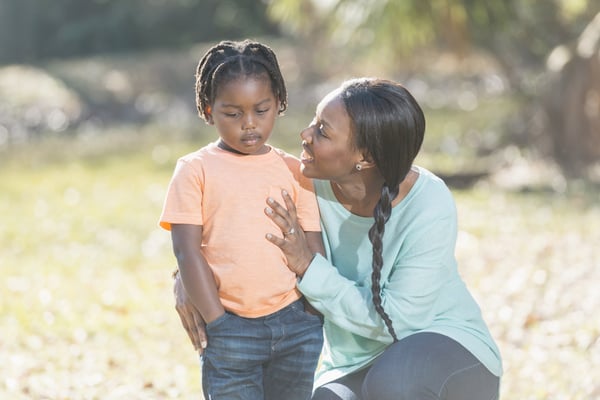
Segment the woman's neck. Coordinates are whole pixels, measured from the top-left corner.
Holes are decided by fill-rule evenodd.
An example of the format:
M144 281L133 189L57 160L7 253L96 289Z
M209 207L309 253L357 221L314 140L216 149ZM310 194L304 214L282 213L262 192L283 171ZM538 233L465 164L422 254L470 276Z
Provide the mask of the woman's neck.
M374 209L381 196L381 191L384 181L380 175L376 174L361 174L360 179L345 182L331 181L331 187L337 199L344 208L356 215L366 217L372 217L374 213ZM400 185L398 194L392 202L392 207L401 202L408 194L416 181L418 177L418 171L411 169L405 179Z
M337 181L331 181L331 187L336 197L342 206L355 215L366 217L372 217L374 208L381 196L381 189L384 182L381 176L377 174L371 174L364 172L352 180L343 182Z

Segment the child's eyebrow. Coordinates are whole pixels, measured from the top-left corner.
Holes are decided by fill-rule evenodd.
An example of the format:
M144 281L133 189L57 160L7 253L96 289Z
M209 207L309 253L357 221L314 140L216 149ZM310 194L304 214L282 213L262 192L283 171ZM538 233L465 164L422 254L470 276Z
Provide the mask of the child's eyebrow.
M260 106L266 103L272 102L270 101L273 99L269 98L267 98L253 105L256 106ZM222 106L223 107L229 107L238 108L242 108L240 105L227 103L223 103Z

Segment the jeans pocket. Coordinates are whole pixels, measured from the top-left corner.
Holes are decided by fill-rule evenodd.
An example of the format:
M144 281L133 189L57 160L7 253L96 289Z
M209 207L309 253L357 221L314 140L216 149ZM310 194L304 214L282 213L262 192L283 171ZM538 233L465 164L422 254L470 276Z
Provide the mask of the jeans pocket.
M310 305L307 300L303 298L293 303L289 306L292 310L293 314L300 318L300 320L305 321L308 323L317 323L322 325L323 321L323 316Z
M230 315L227 311L225 313L214 320L207 324L206 325L206 330L207 332L216 329L221 325L222 325L224 321L228 319Z

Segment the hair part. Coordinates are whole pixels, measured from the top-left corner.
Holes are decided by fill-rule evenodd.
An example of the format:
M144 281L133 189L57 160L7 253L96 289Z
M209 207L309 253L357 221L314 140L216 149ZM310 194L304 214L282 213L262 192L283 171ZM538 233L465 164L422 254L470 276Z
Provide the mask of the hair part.
M384 321L394 341L398 340L391 319L382 306L380 277L383 266L383 238L386 223L391 215L393 200L398 196L400 183L406 178L421 147L425 131L425 119L422 109L408 90L398 83L388 80L373 78L358 78L346 82L341 86L340 95L351 121L353 145L371 159L384 179L380 198L374 209L374 223L369 232L369 238L373 246L372 267L372 295L375 309Z
M268 46L258 42L247 39L243 41L222 41L209 49L199 61L196 71L195 78L196 103L199 116L206 121L210 119L206 108L213 104L219 89L222 85L238 79L251 77L260 78L268 76L273 93L279 104L278 114L281 115L287 108L287 89L274 51Z

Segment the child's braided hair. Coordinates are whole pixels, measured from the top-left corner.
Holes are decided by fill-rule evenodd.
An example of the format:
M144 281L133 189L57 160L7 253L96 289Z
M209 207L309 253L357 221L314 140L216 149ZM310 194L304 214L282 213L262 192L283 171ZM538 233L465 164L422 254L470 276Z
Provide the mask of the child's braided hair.
M196 74L196 104L200 117L207 121L209 117L207 108L213 103L220 85L242 77L267 75L270 81L273 92L279 103L279 109L278 114L282 114L287 108L287 92L283 77L275 54L271 48L261 43L247 39L243 41L222 41L208 50L198 63Z

